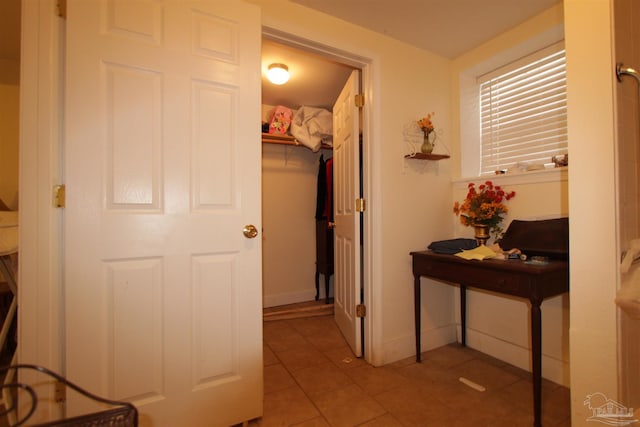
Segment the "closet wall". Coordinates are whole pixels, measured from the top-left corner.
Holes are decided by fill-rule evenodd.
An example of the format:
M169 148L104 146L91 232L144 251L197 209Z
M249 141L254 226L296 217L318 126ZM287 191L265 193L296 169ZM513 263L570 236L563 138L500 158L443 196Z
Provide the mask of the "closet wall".
M12 210L18 210L18 162L19 128L19 60L0 58L0 199Z
M264 143L262 147L262 161L263 281L263 306L268 307L315 300L315 216L319 159L322 154L325 160L333 155L331 150L321 149L317 154L303 146L280 145ZM263 121L268 121L273 105L263 105ZM320 297L324 298L324 277L321 276Z

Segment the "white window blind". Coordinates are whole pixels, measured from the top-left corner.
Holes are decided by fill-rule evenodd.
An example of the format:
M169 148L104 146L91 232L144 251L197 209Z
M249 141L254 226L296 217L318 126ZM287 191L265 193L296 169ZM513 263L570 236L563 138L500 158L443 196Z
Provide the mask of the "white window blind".
M566 73L564 49L555 48L553 53L546 52L533 55L516 64L505 67L479 79L481 148L481 174L494 174L496 170L510 168L521 162L536 164L550 163L552 156L567 153Z

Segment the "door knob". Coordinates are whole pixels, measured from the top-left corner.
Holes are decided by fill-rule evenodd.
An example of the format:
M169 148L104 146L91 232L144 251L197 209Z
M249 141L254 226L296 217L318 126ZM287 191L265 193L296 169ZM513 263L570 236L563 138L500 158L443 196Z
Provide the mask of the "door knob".
M258 234L258 232L257 228L253 225L249 224L250 225L246 225L243 229L243 233L245 237L251 239L251 238L255 238Z
M334 222L329 221L328 223L328 227L329 229L333 229L336 228L336 223Z

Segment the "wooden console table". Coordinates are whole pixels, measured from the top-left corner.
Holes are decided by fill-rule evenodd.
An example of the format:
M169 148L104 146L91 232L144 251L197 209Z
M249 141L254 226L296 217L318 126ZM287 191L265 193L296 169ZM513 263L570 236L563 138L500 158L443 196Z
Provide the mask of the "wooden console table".
M543 300L569 291L569 262L553 260L546 264L532 264L517 260L498 260L490 259L482 261L468 260L452 255L437 254L431 251L411 252L413 266L416 352L416 361L421 362L421 315L420 310L421 294L420 277L424 276L453 284L459 284L460 290L462 345L466 346L466 288L471 287L491 291L507 295L524 298L530 300L532 369L534 416L534 426L541 427L541 304Z

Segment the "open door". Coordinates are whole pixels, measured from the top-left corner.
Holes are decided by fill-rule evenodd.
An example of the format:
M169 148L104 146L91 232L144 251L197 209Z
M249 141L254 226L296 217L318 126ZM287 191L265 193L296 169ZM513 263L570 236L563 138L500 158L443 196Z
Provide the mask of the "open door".
M257 124L260 119L260 9L241 0L153 1L68 0L66 25L65 126L66 134L64 156L67 196L64 224L65 376L93 393L114 399L131 401L139 408L141 426L229 426L261 415L263 394L262 355L261 238L254 238L261 227L261 203L260 138ZM70 415L94 410L83 400L69 392L67 405Z
M360 213L356 208L357 201L360 197L359 108L356 103L356 97L359 93L359 71L353 71L333 107L333 135L334 153L333 158L334 180L334 211L335 226L334 233L335 239L334 314L336 322L355 355L362 356L361 327L361 318L357 316L357 307L360 303L361 287L361 242Z

